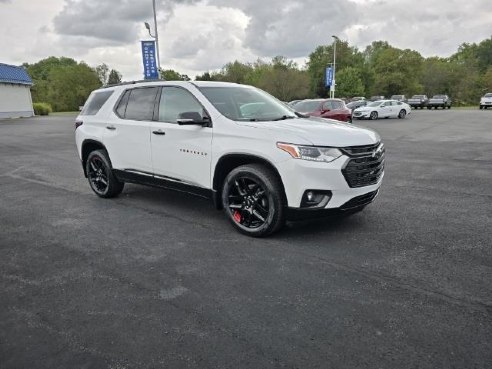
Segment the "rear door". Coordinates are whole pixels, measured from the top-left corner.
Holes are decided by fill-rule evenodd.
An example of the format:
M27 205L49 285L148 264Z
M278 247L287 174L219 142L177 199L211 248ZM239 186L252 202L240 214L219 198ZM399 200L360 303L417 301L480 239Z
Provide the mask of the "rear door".
M126 90L117 104L113 114L114 118L106 127L103 141L107 149L114 169L152 174L152 166L150 142L150 125L153 118L157 95L159 87L140 87Z

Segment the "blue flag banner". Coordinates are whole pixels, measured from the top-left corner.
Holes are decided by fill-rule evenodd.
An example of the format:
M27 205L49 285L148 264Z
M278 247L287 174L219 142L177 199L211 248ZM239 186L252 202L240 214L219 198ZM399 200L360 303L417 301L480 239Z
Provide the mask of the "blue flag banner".
M142 53L143 62L144 70L144 79L159 79L159 73L156 62L155 41L141 41Z
M333 71L332 67L328 67L326 68L325 81L325 85L326 87L330 87L332 85L333 75Z

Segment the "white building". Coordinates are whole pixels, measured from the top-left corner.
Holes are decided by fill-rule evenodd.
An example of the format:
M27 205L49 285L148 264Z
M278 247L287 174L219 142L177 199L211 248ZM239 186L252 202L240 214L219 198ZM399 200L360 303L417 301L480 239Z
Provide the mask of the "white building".
M34 115L30 88L32 85L32 81L25 69L21 67L0 63L0 119L5 118L30 117Z

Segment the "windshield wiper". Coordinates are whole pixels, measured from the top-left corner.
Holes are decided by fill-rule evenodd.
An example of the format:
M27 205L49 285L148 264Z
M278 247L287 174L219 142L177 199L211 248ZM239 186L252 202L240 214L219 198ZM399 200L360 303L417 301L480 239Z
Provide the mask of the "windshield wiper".
M296 116L292 116L284 115L283 116L275 119L272 119L272 121L278 121L283 120L292 119L296 118Z

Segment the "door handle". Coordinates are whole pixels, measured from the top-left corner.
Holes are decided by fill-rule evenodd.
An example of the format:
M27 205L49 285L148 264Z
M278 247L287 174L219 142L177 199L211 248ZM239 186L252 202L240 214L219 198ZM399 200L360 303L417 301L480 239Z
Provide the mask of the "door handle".
M159 129L160 130L154 131L152 131L153 134L158 135L165 135L165 132Z
M116 130L116 127L115 127L111 125L112 126L106 126L106 129L111 130Z

